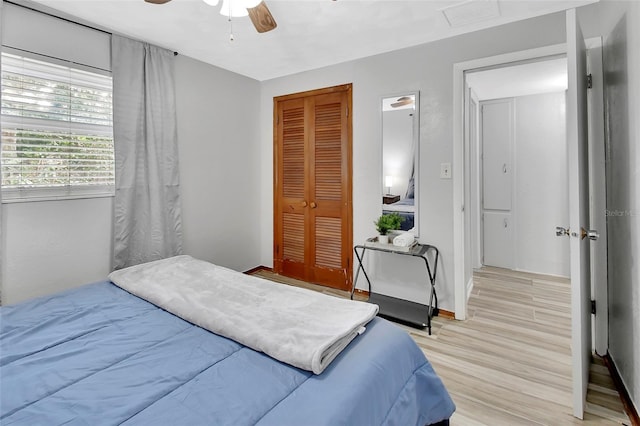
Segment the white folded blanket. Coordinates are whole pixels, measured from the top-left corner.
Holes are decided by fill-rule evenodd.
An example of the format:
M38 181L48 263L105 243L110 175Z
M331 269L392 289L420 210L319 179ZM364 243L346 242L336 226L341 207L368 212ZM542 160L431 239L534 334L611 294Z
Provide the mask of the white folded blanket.
M414 244L415 242L415 237L412 233L406 232L404 232L394 237L393 241L393 245L403 247L408 247Z
M215 333L224 336L293 366L320 374L378 312L378 305L339 298L304 289L276 283L260 278L244 274L187 256L178 256L147 263L112 272L109 276L112 282L127 291L152 303L190 322Z

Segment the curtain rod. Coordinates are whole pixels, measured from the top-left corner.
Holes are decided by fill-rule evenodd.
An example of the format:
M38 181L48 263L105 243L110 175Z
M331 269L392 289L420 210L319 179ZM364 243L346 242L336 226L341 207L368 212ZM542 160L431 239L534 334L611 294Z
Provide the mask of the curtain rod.
M50 12L43 11L31 6L25 4L19 3L9 0L1 0L5 3L11 4L15 6L20 7L58 19L90 29L101 32L106 34L113 35L112 32L83 23L75 21L74 20L56 15ZM174 56L178 55L178 51L173 51Z
M37 55L37 56L56 60L61 62L80 66L110 73L112 71L109 69L105 69L91 65L86 64L59 58L41 53L28 50L8 45L2 44L2 47L8 48L10 54L12 51L23 52L30 54Z

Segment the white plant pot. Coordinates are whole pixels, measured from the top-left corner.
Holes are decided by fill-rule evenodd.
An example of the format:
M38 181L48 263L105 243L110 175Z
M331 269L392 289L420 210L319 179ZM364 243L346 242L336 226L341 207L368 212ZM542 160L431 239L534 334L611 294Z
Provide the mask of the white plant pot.
M382 244L388 244L389 242L389 236L387 235L379 235L378 238L378 242Z

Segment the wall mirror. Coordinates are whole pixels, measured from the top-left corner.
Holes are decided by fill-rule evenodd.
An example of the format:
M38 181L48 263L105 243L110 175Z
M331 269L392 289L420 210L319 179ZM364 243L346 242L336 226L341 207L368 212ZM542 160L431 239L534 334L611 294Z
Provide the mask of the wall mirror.
M396 212L403 218L401 230L410 231L418 237L418 206L419 132L419 91L403 93L382 98L382 199L382 214Z

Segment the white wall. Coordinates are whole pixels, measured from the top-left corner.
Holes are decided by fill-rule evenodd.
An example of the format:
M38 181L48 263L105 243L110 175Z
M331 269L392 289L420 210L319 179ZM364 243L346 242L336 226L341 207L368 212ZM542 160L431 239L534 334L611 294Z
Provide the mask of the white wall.
M453 64L477 58L564 42L564 14L554 14L406 49L268 81L262 83L260 137L261 170L260 175L261 243L261 264L272 266L273 220L273 144L272 125L273 97L286 94L346 83L353 82L353 183L354 243L358 244L374 234L373 220L381 213L380 201L381 171L380 99L385 95L417 90L421 91L420 122L420 241L436 245L441 251L437 285L442 308L453 312L453 261L452 180L439 179L440 163L452 161ZM425 299L423 270L424 266L409 259L396 259L385 264L394 280L403 282L401 286L380 284L379 291L398 295L399 287L411 298L420 301ZM399 63L411 65L398 67Z
M558 238L555 234L555 226L568 226L568 194L566 138L565 92L525 96L515 98L515 141L514 154L515 160L514 217L515 233L514 237L515 268L519 270L569 277L569 238Z

